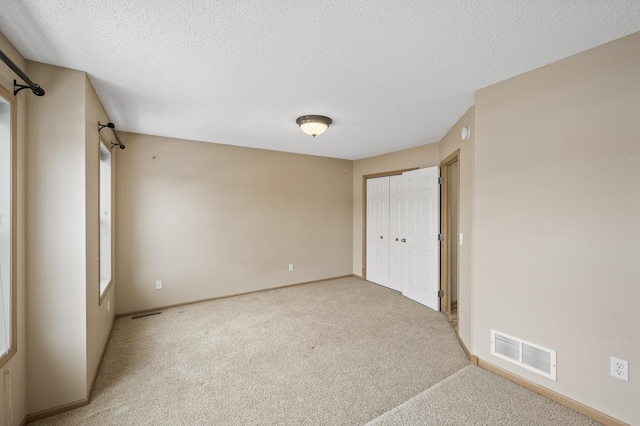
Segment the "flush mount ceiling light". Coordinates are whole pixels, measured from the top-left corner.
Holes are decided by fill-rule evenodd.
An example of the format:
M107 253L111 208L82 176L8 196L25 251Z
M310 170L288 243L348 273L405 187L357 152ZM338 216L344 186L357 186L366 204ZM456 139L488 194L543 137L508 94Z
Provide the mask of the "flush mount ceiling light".
M305 115L297 118L296 122L299 126L303 132L314 137L321 134L326 131L329 126L332 122L332 119L328 117L319 115Z

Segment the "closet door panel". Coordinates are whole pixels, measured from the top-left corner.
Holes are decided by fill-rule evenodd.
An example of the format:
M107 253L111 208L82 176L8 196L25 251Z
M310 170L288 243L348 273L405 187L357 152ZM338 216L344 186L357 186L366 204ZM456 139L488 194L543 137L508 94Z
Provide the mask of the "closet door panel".
M438 296L439 284L439 256L440 242L438 238L439 231L440 197L438 178L439 174L438 166L429 168L412 171L403 174L403 198L405 209L403 213L404 219L402 231L404 269L406 267L406 278L403 283L402 291L404 295L437 311L440 311L440 300Z
M388 286L390 277L389 270L389 258L390 260L389 247L389 177L367 179L367 255L366 276L367 280L381 285Z

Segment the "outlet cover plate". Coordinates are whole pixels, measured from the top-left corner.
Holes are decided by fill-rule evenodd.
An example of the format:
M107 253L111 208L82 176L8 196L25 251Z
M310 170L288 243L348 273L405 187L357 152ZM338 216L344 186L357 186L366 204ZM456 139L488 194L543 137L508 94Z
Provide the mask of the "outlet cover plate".
M611 356L611 370L610 372L611 376L618 378L625 381L629 381L629 374L628 376L629 370L628 361L616 358Z
M161 280L157 280L155 284L156 291L157 290L159 290L163 288L163 281Z

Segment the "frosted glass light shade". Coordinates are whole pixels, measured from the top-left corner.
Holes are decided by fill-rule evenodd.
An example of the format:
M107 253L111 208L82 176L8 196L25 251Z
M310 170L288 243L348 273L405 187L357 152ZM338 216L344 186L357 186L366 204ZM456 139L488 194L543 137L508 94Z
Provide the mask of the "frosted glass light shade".
M300 126L301 130L309 135L314 136L314 137L325 132L328 127L327 125L323 123L319 123L309 122L310 123L305 123L301 125Z
M307 116L302 116L297 119L296 122L299 126L303 132L314 137L321 134L326 131L329 126L332 122L331 118L323 116L317 115L305 115Z

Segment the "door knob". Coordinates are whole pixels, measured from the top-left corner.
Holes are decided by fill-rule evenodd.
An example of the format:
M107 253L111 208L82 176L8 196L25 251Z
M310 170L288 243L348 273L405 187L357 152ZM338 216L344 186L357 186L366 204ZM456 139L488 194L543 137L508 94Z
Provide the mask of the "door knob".
M403 242L406 242L406 240L407 239L403 238L402 237L401 242L405 243Z

